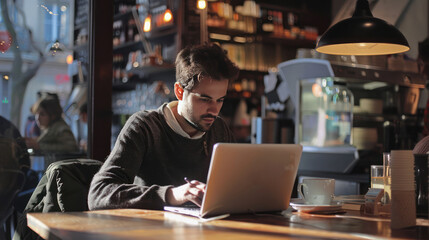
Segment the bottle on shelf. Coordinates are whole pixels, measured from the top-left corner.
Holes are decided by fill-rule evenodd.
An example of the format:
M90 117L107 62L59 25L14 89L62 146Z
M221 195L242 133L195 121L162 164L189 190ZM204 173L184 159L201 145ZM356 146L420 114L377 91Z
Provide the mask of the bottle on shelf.
M118 20L113 23L113 46L117 46L125 43L125 26L122 21Z
M125 41L130 42L138 41L136 39L136 36L138 36L138 34L135 20L133 19L135 18L130 18L128 21L127 40Z
M125 26L126 28L125 24L122 23L122 20L120 23L120 31L119 40L119 44L124 44L126 41Z
M258 32L263 33L273 33L274 29L273 19L272 12L271 10L263 9L261 9L261 19L259 20L260 22L258 25Z

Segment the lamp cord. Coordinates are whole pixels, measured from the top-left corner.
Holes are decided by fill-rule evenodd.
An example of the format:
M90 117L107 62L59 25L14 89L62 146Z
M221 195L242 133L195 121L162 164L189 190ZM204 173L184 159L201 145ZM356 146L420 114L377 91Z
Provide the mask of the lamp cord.
M370 9L369 5L368 0L358 0L356 3L355 12L354 10L353 17L373 17L373 16Z

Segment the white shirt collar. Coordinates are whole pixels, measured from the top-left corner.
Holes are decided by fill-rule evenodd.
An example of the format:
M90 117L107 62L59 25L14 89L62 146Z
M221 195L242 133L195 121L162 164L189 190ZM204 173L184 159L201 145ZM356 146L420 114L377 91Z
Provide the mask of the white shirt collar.
M178 101L172 101L166 105L163 110L165 118L167 123L175 132L184 137L192 139L198 139L204 136L205 132L198 132L193 136L192 137L182 129L182 128L175 117L172 108L177 107L178 103Z

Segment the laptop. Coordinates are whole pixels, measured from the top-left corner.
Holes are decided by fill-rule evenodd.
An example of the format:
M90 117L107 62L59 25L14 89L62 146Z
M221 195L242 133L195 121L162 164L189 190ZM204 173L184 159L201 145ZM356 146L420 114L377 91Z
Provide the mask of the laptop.
M218 143L214 145L206 186L206 191L202 203L201 208L195 207L191 209L189 207L165 206L163 210L204 218L211 218L222 215L228 214L251 213L281 211L288 208L302 152L302 146L298 144L250 144L228 143Z

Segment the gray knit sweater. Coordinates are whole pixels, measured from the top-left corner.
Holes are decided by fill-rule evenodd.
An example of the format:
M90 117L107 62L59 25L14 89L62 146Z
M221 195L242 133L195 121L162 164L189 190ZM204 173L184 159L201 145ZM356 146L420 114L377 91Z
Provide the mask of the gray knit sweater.
M91 210L111 208L132 208L161 209L166 203L166 192L169 187L185 184L184 177L206 182L212 149L214 144L218 142L234 142L233 136L226 124L221 118L217 118L210 130L201 139L190 139L177 134L168 126L163 113L164 105L153 111L141 111L132 115L123 128L112 151L100 170L94 177L91 184L88 197L88 205Z

